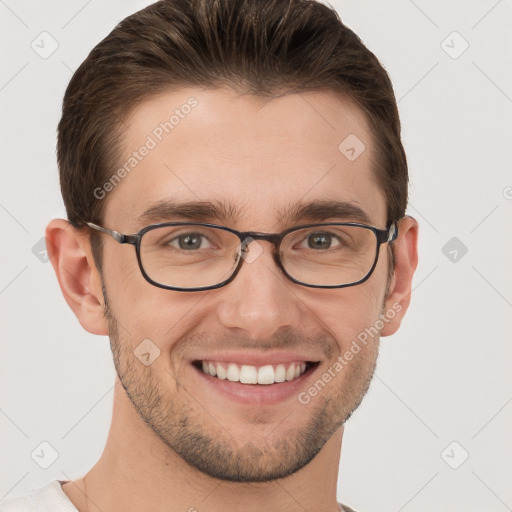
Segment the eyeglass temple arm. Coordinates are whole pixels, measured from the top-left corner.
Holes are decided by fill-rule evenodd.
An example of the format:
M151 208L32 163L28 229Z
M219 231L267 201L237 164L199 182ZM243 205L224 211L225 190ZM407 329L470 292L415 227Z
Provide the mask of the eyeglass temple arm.
M395 240L397 238L398 234L398 226L396 222L393 222L390 226L388 231L387 238L386 242L391 242Z
M131 244L135 244L137 241L137 236L133 235L125 235L116 231L105 228L90 222L86 222L87 225L93 229L107 234L113 237L118 243L123 244L127 243Z

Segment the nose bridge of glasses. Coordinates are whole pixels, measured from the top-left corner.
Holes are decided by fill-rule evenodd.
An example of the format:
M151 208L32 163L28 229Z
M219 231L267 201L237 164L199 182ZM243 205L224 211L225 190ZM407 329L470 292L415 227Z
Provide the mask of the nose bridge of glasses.
M280 242L280 235L276 233L249 232L248 232L240 233L241 244L240 248L243 253L247 252L251 243L261 241L266 241L273 245L274 251L277 250L278 246Z
M255 261L260 259L264 252L264 244L260 242L266 242L270 245L271 257L274 263L277 267L282 269L278 248L281 240L281 235L274 233L248 232L242 232L239 237L241 241L239 248L236 274L240 269L242 264L244 263L252 265ZM263 262L264 267L268 265L268 259L265 264Z

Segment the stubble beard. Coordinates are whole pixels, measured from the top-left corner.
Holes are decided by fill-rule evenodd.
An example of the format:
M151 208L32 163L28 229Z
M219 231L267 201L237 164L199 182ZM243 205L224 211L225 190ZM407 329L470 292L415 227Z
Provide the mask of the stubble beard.
M370 385L375 369L378 352L378 339L373 340L371 349L364 356L362 352L343 369L342 385L336 387L336 378L306 406L298 401L292 407L301 408L301 417L309 415L305 424L285 429L274 428L278 434L257 442L247 442L241 446L215 421L205 412L206 424L186 402L192 398L185 391L181 397L171 395L165 384L171 382L156 374L152 367L143 365L135 358L133 350L136 345L129 339L121 339L119 323L110 308L104 288L105 314L108 321L111 348L117 375L128 397L141 419L164 444L191 466L214 478L231 482L265 482L286 477L298 471L312 461L332 435L345 423L360 404ZM177 380L177 390L181 386Z

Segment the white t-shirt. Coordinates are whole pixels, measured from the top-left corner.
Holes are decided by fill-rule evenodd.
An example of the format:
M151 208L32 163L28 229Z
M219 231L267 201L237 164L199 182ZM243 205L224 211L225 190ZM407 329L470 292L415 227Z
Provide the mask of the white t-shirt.
M69 499L62 489L61 481L55 480L44 486L32 491L27 496L0 501L0 512L79 512ZM355 512L348 507L340 505L340 512Z
M28 495L21 497L0 501L0 512L78 512L77 509L69 499L62 489L61 481L55 480L44 486L31 491Z

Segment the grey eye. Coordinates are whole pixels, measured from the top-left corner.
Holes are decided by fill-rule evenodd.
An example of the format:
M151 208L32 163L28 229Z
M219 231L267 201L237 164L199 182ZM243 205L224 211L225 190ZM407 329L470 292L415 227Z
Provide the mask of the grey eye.
M208 242L206 237L199 233L185 233L187 234L180 235L170 241L169 244L170 245L185 251L190 250L197 250L205 247Z
M338 237L330 233L324 232L317 232L309 235L305 240L307 243L307 247L311 249L329 249L334 246L339 245Z

